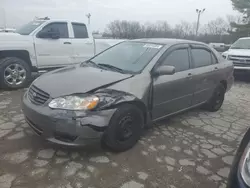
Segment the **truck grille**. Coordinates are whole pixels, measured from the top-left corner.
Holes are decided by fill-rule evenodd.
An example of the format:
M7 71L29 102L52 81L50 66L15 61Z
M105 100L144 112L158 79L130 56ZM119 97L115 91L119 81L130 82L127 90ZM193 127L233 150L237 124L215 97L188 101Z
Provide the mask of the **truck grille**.
M28 95L28 97L31 102L37 105L41 105L45 103L50 97L50 95L49 94L45 92L33 85L29 88Z
M231 61L233 61L234 65L246 66L250 66L250 56L237 56L231 55L233 56L229 56L228 59Z

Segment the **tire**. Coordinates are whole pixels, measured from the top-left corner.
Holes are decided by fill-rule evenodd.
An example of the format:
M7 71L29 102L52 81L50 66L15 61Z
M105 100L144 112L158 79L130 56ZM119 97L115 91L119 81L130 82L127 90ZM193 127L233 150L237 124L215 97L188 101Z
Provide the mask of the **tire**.
M15 57L7 57L0 60L0 88L7 89L18 89L23 88L27 86L30 80L31 76L31 69L29 65L23 60L19 58Z
M119 106L115 113L114 114L111 119L108 127L104 133L103 139L102 140L103 144L113 151L118 152L123 152L133 147L138 141L139 140L142 133L144 122L143 118L143 114L140 109L133 105L128 104L124 104L124 105Z
M225 89L224 85L220 83L215 89L213 94L210 100L206 103L204 107L205 107L205 109L211 112L215 112L219 110L223 104L225 96L226 89Z
M230 172L228 177L227 188L233 188L238 187L238 175L239 165L241 158L243 155L245 150L249 143L250 133L250 129L248 129L243 138L237 150L233 161L231 167Z

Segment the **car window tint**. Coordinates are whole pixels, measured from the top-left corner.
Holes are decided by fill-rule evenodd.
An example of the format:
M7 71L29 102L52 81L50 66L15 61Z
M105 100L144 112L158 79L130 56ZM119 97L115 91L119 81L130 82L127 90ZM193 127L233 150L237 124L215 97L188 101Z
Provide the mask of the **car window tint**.
M72 23L74 34L74 38L88 38L88 34L87 29L85 24L78 24Z
M67 23L52 23L44 27L43 31L47 32L50 31L59 31L60 35L60 38L69 38L68 28Z
M210 65L212 64L211 59L211 53L206 50L202 49L192 49L192 54L194 63L194 67L196 68Z
M173 66L175 67L175 71L178 72L183 71L189 69L189 60L188 49L179 49L177 50L176 50L170 53L165 60L164 59L163 65L168 65Z

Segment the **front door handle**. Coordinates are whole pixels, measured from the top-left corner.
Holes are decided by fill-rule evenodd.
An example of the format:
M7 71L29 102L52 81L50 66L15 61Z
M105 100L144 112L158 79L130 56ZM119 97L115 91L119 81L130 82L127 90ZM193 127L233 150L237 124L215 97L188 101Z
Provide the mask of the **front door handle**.
M64 44L71 44L71 42L64 42Z
M213 68L216 70L218 70L218 67Z
M192 76L192 73L188 73L188 77Z

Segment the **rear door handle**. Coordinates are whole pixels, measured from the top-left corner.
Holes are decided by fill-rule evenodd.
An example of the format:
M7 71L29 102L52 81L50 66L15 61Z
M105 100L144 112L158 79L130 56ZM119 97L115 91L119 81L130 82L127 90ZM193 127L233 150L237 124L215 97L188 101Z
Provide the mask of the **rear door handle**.
M192 73L188 73L188 77L192 76Z
M64 42L64 44L71 44L71 42Z
M216 70L218 70L218 67L213 68Z

